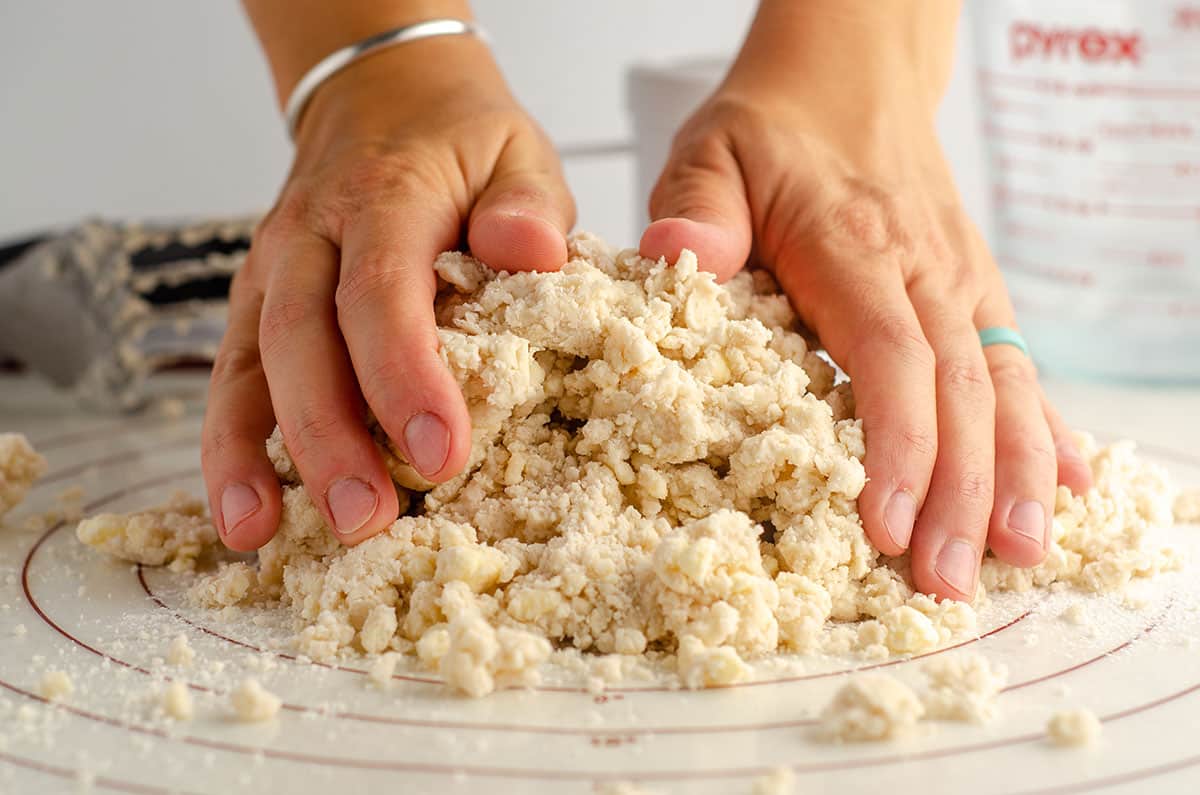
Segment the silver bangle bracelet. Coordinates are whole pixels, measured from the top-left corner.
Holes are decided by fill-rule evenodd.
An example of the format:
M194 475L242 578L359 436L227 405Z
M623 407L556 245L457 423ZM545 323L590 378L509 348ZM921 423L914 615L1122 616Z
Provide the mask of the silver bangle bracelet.
M472 34L486 41L486 34L478 26L463 20L447 18L424 21L383 32L337 50L321 60L303 75L292 91L285 105L285 118L289 136L294 139L299 120L309 100L318 87L339 71L363 57L380 49L425 38L449 35Z

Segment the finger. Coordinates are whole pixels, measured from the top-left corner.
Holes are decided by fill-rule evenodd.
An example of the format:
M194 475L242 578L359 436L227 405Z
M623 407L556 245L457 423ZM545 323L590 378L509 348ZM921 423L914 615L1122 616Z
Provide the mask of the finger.
M388 437L400 448L407 461L428 481L443 482L459 472L466 463L470 446L470 420L460 388L441 359L433 307L437 282L431 264L440 251L453 247L457 233L457 214L452 206L435 207L427 200L414 199L408 202L401 201L387 212L362 212L348 223L343 243L340 282L337 292L338 315L363 395Z
M720 281L726 280L743 267L750 253L752 238L751 217L739 163L729 146L718 138L712 137L673 153L653 190L650 200L650 214L653 221L644 231L639 248L642 256L675 262L684 247L694 252L702 269L715 273Z
M942 291L928 282L914 284L911 293L914 306L935 354L938 451L926 500L917 521L912 540L912 571L915 584L922 591L938 597L973 601L993 503L995 456L995 395L976 329L970 316L954 310Z
M998 558L1015 566L1032 566L1041 561L1047 548L1055 498L1056 464L1052 436L1042 408L1035 368L1027 355L1011 345L999 344L984 348L996 400L995 427L995 496L988 534L988 544ZM993 315L977 314L977 324L981 327L1015 325L1010 312L1002 310Z
M556 270L567 258L566 237L575 220L574 201L566 185L558 159L548 141L539 135L520 135L511 139L500 156L490 182L476 200L468 223L468 241L472 254L498 271Z
M276 262L263 306L259 332L264 367L275 411L284 440L311 498L344 543L354 544L382 530L398 516L398 498L379 451L365 427L358 390L335 318L334 295L337 273L337 250L326 240L299 228L279 230L268 236L265 254Z
M1093 479L1090 467L1083 457L1075 440L1072 431L1060 414L1043 392L1041 396L1042 409L1050 428L1057 460L1057 480L1059 484L1067 486L1073 494L1082 495L1093 487Z
M830 274L818 283L813 277L819 269L787 266L778 269L782 284L833 356L851 376L858 415L862 422L867 445L865 465L868 481L857 501L866 534L883 554L899 555L909 546L918 509L925 499L937 451L937 422L935 410L934 359L898 274L892 282L860 269L837 267L820 269Z
M272 538L278 526L281 502L280 490L274 469L266 454L265 443L275 424L266 380L261 365L258 346L258 326L262 297L260 290L248 284L253 252L231 288L227 328L213 364L201 440L201 458L212 518L222 540L230 549L249 551L259 548Z

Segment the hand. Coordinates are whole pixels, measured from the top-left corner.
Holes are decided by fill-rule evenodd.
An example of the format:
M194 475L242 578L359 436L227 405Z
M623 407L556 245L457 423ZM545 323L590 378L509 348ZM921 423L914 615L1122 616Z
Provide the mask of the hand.
M851 378L867 442L867 485L858 501L867 536L887 556L911 550L915 586L939 597L971 601L976 593L980 560L987 544L1000 559L1019 566L1035 565L1045 555L1058 481L1078 491L1090 486L1090 474L1060 417L1045 399L1030 360L1010 345L980 347L978 328L1016 325L999 270L960 203L933 127L934 93L925 77L892 71L879 85L855 84L857 74L870 71L870 64L827 80L794 71L780 78L782 53L752 30L744 53L716 93L681 129L650 201L651 223L641 239L641 254L674 261L682 247L696 251L701 265L728 279L752 256L773 272L799 312Z
M225 545L237 550L256 550L275 534L281 505L279 485L262 445L277 421L310 497L343 543L354 544L380 531L398 517L396 490L365 424L366 406L413 466L430 481L443 482L463 468L469 452L470 421L459 387L440 360L433 309L436 281L431 264L439 252L458 247L464 228L473 253L500 269L555 268L566 260L565 234L573 223L574 208L551 144L511 97L485 46L471 36L421 40L372 55L333 77L318 90L301 122L294 165L277 202L258 228L247 260L231 288L228 329L214 364L201 455L212 514Z

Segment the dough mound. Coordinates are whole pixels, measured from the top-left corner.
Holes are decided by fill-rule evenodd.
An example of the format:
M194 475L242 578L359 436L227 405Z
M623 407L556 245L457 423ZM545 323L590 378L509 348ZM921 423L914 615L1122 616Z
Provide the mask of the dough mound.
M976 631L972 607L913 593L905 559L884 560L866 539L855 505L864 483L864 437L847 383L835 386L834 370L810 348L786 299L764 272L743 272L721 287L686 250L674 265L612 250L591 236L571 240L570 261L557 273L497 274L462 253L444 253L436 262L441 355L464 392L473 425L470 460L463 474L436 487L420 478L376 430L406 513L383 533L350 549L340 545L306 494L278 431L266 445L284 489L279 533L259 553L257 564L231 562L196 582L190 594L201 606L278 605L297 620L296 650L315 659L394 652L415 657L459 692L474 695L538 682L538 667L558 649L657 658L688 688L728 684L750 677L749 660L778 652L859 653L869 658L926 652ZM1151 521L1170 520L1170 493L1161 474L1141 466L1126 445L1099 451L1088 441L1099 488L1081 499L1060 490L1054 544L1046 563L1025 572L988 560L983 579L989 588L1030 588L1061 580L1105 590L1170 565L1169 557L1142 549L1142 536ZM134 516L122 537L113 518L80 538L123 557L150 562L132 538L132 528L153 542L154 557L168 559L175 554L143 525L148 521L197 539L197 527L162 512Z
M24 499L34 482L44 474L47 464L44 458L36 452L25 436L15 433L0 433L0 518Z

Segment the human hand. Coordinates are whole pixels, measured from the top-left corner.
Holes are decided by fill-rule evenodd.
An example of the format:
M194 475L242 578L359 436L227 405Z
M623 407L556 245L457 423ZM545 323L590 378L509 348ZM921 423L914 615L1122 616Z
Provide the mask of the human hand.
M649 203L653 220L641 238L641 254L673 261L684 246L696 252L701 264L724 280L741 268L750 256L772 270L802 317L850 376L867 443L867 483L858 506L869 539L886 555L912 552L912 574L917 588L943 598L973 600L985 544L998 558L1018 566L1036 565L1046 553L1058 482L1078 491L1090 487L1090 474L1063 421L1045 398L1030 359L1010 345L980 346L978 328L1016 325L999 269L961 205L936 137L932 116L949 66L876 52L858 57L855 45L888 27L869 10L859 17L844 4L824 20L788 18L820 4L764 3L741 55L722 86L680 131ZM816 28L822 38L802 41L804 31Z
M436 282L431 263L440 252L458 247L464 230L473 254L498 269L555 268L566 260L565 234L573 223L574 207L552 145L511 96L485 46L474 37L456 36L417 41L375 54L338 73L317 91L299 127L294 165L276 203L257 229L248 258L231 288L228 329L214 364L202 442L202 461L213 518L225 545L238 550L255 550L275 535L281 504L279 485L263 443L277 422L311 499L342 542L352 545L380 531L398 517L396 490L364 422L366 406L416 470L428 480L442 482L461 470L469 453L470 420L459 388L440 359L433 310Z

